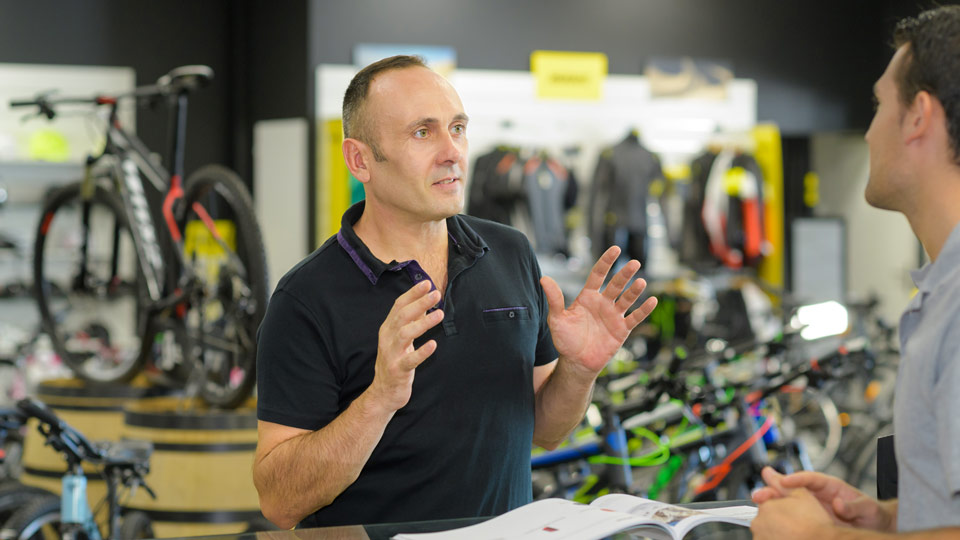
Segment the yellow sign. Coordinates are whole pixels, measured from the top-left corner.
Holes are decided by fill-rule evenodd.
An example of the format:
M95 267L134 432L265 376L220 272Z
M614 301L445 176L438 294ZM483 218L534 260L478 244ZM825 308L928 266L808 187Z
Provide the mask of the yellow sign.
M536 80L538 98L582 100L598 100L603 98L603 83L607 74L608 64L607 56L603 53L550 51L534 51L531 55L531 70Z

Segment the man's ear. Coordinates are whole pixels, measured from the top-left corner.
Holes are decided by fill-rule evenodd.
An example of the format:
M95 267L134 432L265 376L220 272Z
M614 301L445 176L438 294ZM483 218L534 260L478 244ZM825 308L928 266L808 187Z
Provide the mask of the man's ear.
M372 157L372 153L367 145L359 140L351 138L345 138L342 144L342 153L347 166L352 175L359 181L364 184L370 180L370 173L367 164Z
M933 133L934 122L939 118L943 119L942 107L939 103L929 92L921 90L915 96L913 102L906 111L902 125L904 136L904 143L909 144Z

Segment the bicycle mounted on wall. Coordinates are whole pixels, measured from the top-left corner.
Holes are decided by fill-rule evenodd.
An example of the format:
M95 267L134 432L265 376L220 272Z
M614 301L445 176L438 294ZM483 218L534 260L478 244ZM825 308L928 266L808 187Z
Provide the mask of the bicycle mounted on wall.
M54 119L59 105L74 104L108 108L104 150L87 158L83 180L61 187L45 200L38 228L34 256L35 293L43 323L57 353L80 377L99 382L130 380L148 363L187 386L187 394L198 393L210 404L232 408L249 398L255 381L255 335L268 303L265 252L249 193L236 173L217 165L203 166L183 182L188 94L210 82L214 72L207 66L182 66L171 71L152 85L140 87L126 94L53 99L47 94L11 103L11 107L38 107L38 114ZM152 105L165 101L169 114L170 151L166 167L153 157L147 145L120 124L117 105L130 99Z

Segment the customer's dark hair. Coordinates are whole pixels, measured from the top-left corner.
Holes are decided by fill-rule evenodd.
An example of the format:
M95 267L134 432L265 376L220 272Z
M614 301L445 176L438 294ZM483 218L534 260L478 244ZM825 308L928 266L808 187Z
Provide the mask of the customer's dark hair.
M908 50L899 70L894 74L901 102L906 106L911 105L919 91L927 91L939 100L945 111L949 141L955 163L960 164L960 6L945 6L926 11L914 18L907 18L898 24L894 33L894 45L896 49L908 43Z
M378 75L389 70L402 69L412 67L426 67L423 59L418 56L399 55L382 59L363 68L354 76L348 86L343 99L342 114L344 137L357 139L370 146L375 159L380 162L387 160L379 148L376 140L371 132L370 119L364 115L364 106L371 82Z

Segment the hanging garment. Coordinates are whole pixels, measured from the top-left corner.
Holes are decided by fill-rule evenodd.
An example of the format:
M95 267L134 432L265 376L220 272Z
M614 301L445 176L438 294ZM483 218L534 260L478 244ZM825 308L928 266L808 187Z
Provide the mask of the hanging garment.
M526 215L514 220L514 225L520 227L519 219L525 221L529 227L531 240L536 252L548 254L568 254L566 228L565 223L566 203L569 196L570 174L557 160L541 154L530 157L523 165L523 178L522 182Z
M706 186L702 214L702 222L709 240L710 250L719 261L730 268L740 268L744 266L757 266L762 259L762 251L764 243L762 196L762 175L756 161L748 154L737 154L732 150L724 150L717 155L710 170Z
M691 172L689 188L684 203L681 239L679 250L680 261L685 264L694 268L702 268L716 266L719 262L714 256L710 248L710 240L708 236L701 215L703 210L707 182L717 153L707 150L691 161Z
M645 262L645 244L647 224L647 199L651 182L663 176L658 158L641 144L638 137L632 134L615 146L602 152L598 161L590 194L588 213L588 224L595 256L599 256L612 244L619 245L629 257Z
M519 161L517 149L500 146L489 152L475 159L468 193L467 210L470 215L510 225L514 208L522 195L520 181L522 165Z

